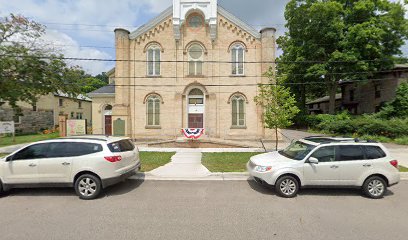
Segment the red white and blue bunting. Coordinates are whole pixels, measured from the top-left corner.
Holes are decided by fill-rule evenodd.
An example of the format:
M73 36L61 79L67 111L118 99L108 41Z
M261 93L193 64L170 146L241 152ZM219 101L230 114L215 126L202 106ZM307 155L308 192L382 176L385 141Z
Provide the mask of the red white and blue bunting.
M189 128L185 128L187 129L182 129L182 132L186 138L191 139L197 139L201 137L204 133L204 129L199 129Z

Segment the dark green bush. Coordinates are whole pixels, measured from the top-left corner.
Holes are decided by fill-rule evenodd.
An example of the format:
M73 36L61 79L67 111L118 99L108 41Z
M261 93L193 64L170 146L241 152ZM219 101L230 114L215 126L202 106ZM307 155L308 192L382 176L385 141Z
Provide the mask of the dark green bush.
M348 135L361 136L365 135L382 136L393 139L408 136L408 118L402 119L395 118L387 120L385 119L379 118L375 115L366 115L355 117L351 117L343 113L336 115L321 115L311 116L308 122L310 128L315 130L337 135Z

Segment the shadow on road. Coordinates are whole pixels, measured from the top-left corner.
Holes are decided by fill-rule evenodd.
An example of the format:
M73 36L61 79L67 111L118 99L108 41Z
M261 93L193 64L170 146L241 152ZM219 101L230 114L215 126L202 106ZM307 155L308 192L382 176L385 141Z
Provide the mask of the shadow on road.
M76 197L76 194L74 188L18 188L14 189L10 189L7 193L1 195L0 197L24 196L33 197L47 196L54 197L61 196L72 197ZM99 199L109 196L117 196L126 194L136 189L144 183L144 175L139 179L128 179L115 185L109 187L103 190L101 194L98 198Z
M126 194L130 192L131 192L139 187L144 183L144 179L127 179L127 180L116 185L111 186L105 189L103 195L108 196L117 196Z
M250 187L254 190L260 193L267 195L272 195L276 196L276 194L273 189L273 187L267 185L263 185L256 182L252 179L248 179L247 181Z

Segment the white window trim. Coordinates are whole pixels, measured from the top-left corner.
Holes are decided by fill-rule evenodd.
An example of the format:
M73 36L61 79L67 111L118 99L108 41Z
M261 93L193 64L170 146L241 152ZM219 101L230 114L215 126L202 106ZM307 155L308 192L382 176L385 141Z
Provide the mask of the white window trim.
M192 44L189 48L187 52L188 56L188 75L191 76L200 76L204 75L204 51L203 47L199 44ZM201 48L202 53L201 57L197 59L193 59L190 55L190 51L193 46L197 46ZM194 62L194 73L192 74L191 75L190 62ZM201 61L201 74L197 74L198 65Z
M244 76L245 74L245 47L240 44L235 44L231 49L231 55L232 65L231 72L233 76ZM243 66L242 73L238 73L239 67L239 51L236 51L236 56L235 56L237 60L235 63L233 60L233 55L232 57L233 51L234 50L242 50L243 55L242 64ZM237 71L234 75L233 70L234 64L237 70Z
M191 98L202 98L203 100L203 104L196 104L198 105L202 105L203 107L203 128L205 128L206 124L206 98L204 89L203 89L200 87L195 86L193 87L187 91L188 93L186 104L187 109L186 112L187 112L186 117L186 122L187 128L190 128L189 123L189 115L195 113L190 113L189 111L190 103L189 105L190 99ZM193 90L196 89L200 90L203 94L204 95L190 95L191 91Z
M232 127L242 128L246 127L246 112L245 99L243 96L239 95L236 95L232 97L231 104L231 111L232 109L231 116L232 117L231 119ZM243 109L244 119L243 117L244 122L243 125L240 125L240 121L239 117L240 113L239 104L239 100L242 100L243 102ZM233 109L234 111L233 106L234 105L233 102L235 101L237 102L236 107L237 108L236 111L237 124L233 124L233 120L234 114Z
M161 121L160 117L161 113L161 100L159 96L154 95L148 97L146 103L146 127L160 127L161 125ZM149 123L149 101L152 99L154 99L153 103L152 114L153 119L153 123L151 126ZM159 104L159 124L157 125L155 124L156 120L156 108L155 104Z
M153 77L161 76L161 50L159 46L155 45L152 45L151 47L150 45L146 52L146 61L147 59L146 70L147 76L155 76ZM150 74L149 71L149 50L153 50L153 54L152 69L153 74ZM156 60L156 56L155 51L159 51L159 58L160 58L157 62ZM159 71L157 75L156 73L156 63L159 62Z

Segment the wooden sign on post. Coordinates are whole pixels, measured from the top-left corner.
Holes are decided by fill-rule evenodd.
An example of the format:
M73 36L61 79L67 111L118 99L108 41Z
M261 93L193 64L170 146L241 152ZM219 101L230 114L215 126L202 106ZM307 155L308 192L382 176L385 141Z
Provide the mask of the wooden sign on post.
M67 116L65 115L59 115L59 129L60 137L66 137L67 135L66 126Z
M71 136L86 135L87 133L87 127L86 120L77 120L71 119L66 121L66 132L67 136Z

